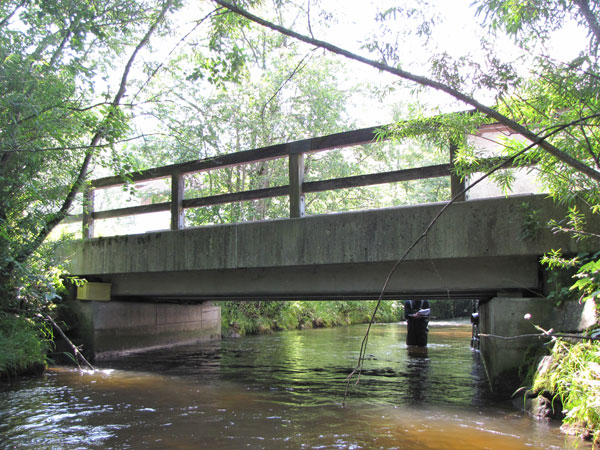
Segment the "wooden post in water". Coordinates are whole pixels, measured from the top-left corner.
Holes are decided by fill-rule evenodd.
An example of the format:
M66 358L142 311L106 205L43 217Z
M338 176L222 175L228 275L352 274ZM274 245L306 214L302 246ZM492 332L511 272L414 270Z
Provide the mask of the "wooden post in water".
M94 221L93 217L94 207L94 202L95 192L92 186L87 185L84 190L83 197L83 205L82 228L83 239L89 239L93 238L94 232Z
M465 179L461 180L460 177L455 174L454 169L455 155L458 148L455 142L451 142L449 147L450 151L450 167L451 175L450 173L451 183L451 198L453 198L465 189ZM463 193L456 201L465 201L467 196Z
M174 173L171 177L171 230L180 230L184 228L184 211L183 207L184 189L184 179L182 174L178 173Z
M298 218L305 215L305 201L303 189L304 177L304 154L300 152L298 153L291 153L289 156L289 174L290 218Z

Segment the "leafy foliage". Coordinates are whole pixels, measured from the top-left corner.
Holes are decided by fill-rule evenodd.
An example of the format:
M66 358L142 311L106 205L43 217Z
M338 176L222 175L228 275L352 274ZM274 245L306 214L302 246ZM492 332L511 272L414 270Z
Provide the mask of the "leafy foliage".
M84 2L51 1L3 2L3 8L10 13L0 26L0 87L3 93L0 103L0 301L1 306L21 307L46 305L54 294L53 284L57 279L51 261L40 247L40 237L47 234L82 168L82 163L93 148L88 147L93 135L101 132L107 143L112 143L125 136L127 116L117 107L106 103L109 93L103 98L95 85L98 72L113 69L116 56L140 36L139 27L130 26L153 19L155 10L151 2L123 1ZM46 285L49 289L38 302L40 285Z
M35 322L30 319L9 314L0 313L0 378L9 377L30 371L38 371L46 365L46 354L51 347L52 329L43 323Z
M0 309L28 313L52 309L62 290L62 271L54 256L53 243L43 242L55 226L68 212L100 148L109 149L110 158L99 161L99 166L118 168L121 164L113 145L128 134L130 114L121 103L130 64L122 65L120 54L145 45L150 32L160 26L166 12L177 7L177 0L136 1L130 0L85 2L66 0L31 1L9 0L0 4L0 89L2 93L0 100ZM23 348L3 344L5 365L1 369L10 372L21 370L37 358L43 358L47 348L45 331L24 319L3 316L4 338L12 339ZM124 74L115 91L111 92L111 73L120 71Z
M581 294L580 301L594 301L600 297L600 259L596 260L593 260L581 266L578 271L574 276L577 280L571 287L570 289L579 291Z
M566 414L564 423L575 430L580 435L589 435L595 444L600 444L600 387L598 383L600 376L600 342L584 342L573 344L559 339L554 344L550 358L551 364L536 373L533 385L534 392L544 391L554 393L560 400Z
M327 327L369 322L376 302L372 301L247 301L243 302L227 301L221 303L222 331L223 335L235 335L262 334L269 333L275 330L284 330L300 328ZM379 308L376 320L380 322L393 322L403 320L403 309L401 304L391 301L383 301Z

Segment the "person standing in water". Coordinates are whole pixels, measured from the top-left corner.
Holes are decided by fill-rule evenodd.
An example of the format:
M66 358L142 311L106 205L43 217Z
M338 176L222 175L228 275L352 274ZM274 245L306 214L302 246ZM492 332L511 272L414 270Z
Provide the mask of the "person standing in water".
M407 346L412 346L427 347L428 325L430 313L430 306L428 300L410 300L404 302L404 310L405 318L407 321L407 333L406 342Z

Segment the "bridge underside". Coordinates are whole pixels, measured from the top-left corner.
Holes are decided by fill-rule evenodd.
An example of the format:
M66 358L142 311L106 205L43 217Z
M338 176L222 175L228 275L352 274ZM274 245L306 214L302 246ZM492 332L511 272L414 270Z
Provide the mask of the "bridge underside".
M192 302L211 300L244 300L261 299L284 300L365 300L378 298L394 262L383 262L267 268L230 269L195 271L181 271L161 273L127 273L89 278L96 281L112 283L111 296L114 300L146 300ZM400 264L394 272L384 293L384 299L413 299L417 298L438 299L481 299L494 297L500 292L512 292L532 296L540 291L539 265L536 257L528 256L519 257L469 258L404 262Z

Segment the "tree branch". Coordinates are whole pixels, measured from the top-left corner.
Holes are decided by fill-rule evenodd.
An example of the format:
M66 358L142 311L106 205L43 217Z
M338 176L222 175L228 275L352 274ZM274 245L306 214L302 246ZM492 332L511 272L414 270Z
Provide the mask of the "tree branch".
M588 0L572 0L578 7L581 13L585 19L596 40L596 48L600 43L600 24L597 17L590 8Z
M26 4L28 0L22 0L13 10L12 12L7 15L4 19L0 21L0 28L5 26L19 9Z
M39 313L38 316L44 320L50 322L53 327L60 335L63 339L71 348L73 352L74 357L74 361L79 365L79 360L81 360L90 370L94 371L95 369L80 351L78 347L73 344L73 343L66 335L57 323L47 314L43 313Z
M261 118L264 123L264 117L265 111L270 102L274 100L284 87L289 83L296 74L303 69L306 65L305 61L310 57L312 57L311 53L307 53L296 66L292 71L288 77L282 82L277 90L272 95L263 105L261 109Z
M87 176L90 164L97 148L106 134L106 125L114 116L125 94L129 75L137 56L141 49L147 45L151 37L165 17L174 0L165 0L162 9L148 30L133 51L123 71L120 83L119 88L111 103L111 107L104 119L98 127L90 142L89 147L81 164L79 172L59 211L48 220L34 240L27 246L22 249L15 259L19 263L24 262L42 243L50 233L66 216L74 201L76 196L82 189Z
M164 133L145 133L118 140L110 143L98 144L93 147L89 145L75 145L71 146L49 147L30 149L21 148L8 150L0 150L0 154L15 153L40 153L44 152L67 151L71 151L87 149L94 149L110 147L115 144L123 143L154 136L162 135Z
M529 129L456 89L443 83L390 66L361 56L326 42L309 37L295 32L265 20L223 0L212 0L216 3L228 9L233 13L241 15L254 22L268 28L311 45L319 47L349 59L354 60L405 79L446 93L490 117L533 142L539 142L539 146L554 157L600 183L600 173L543 139Z

